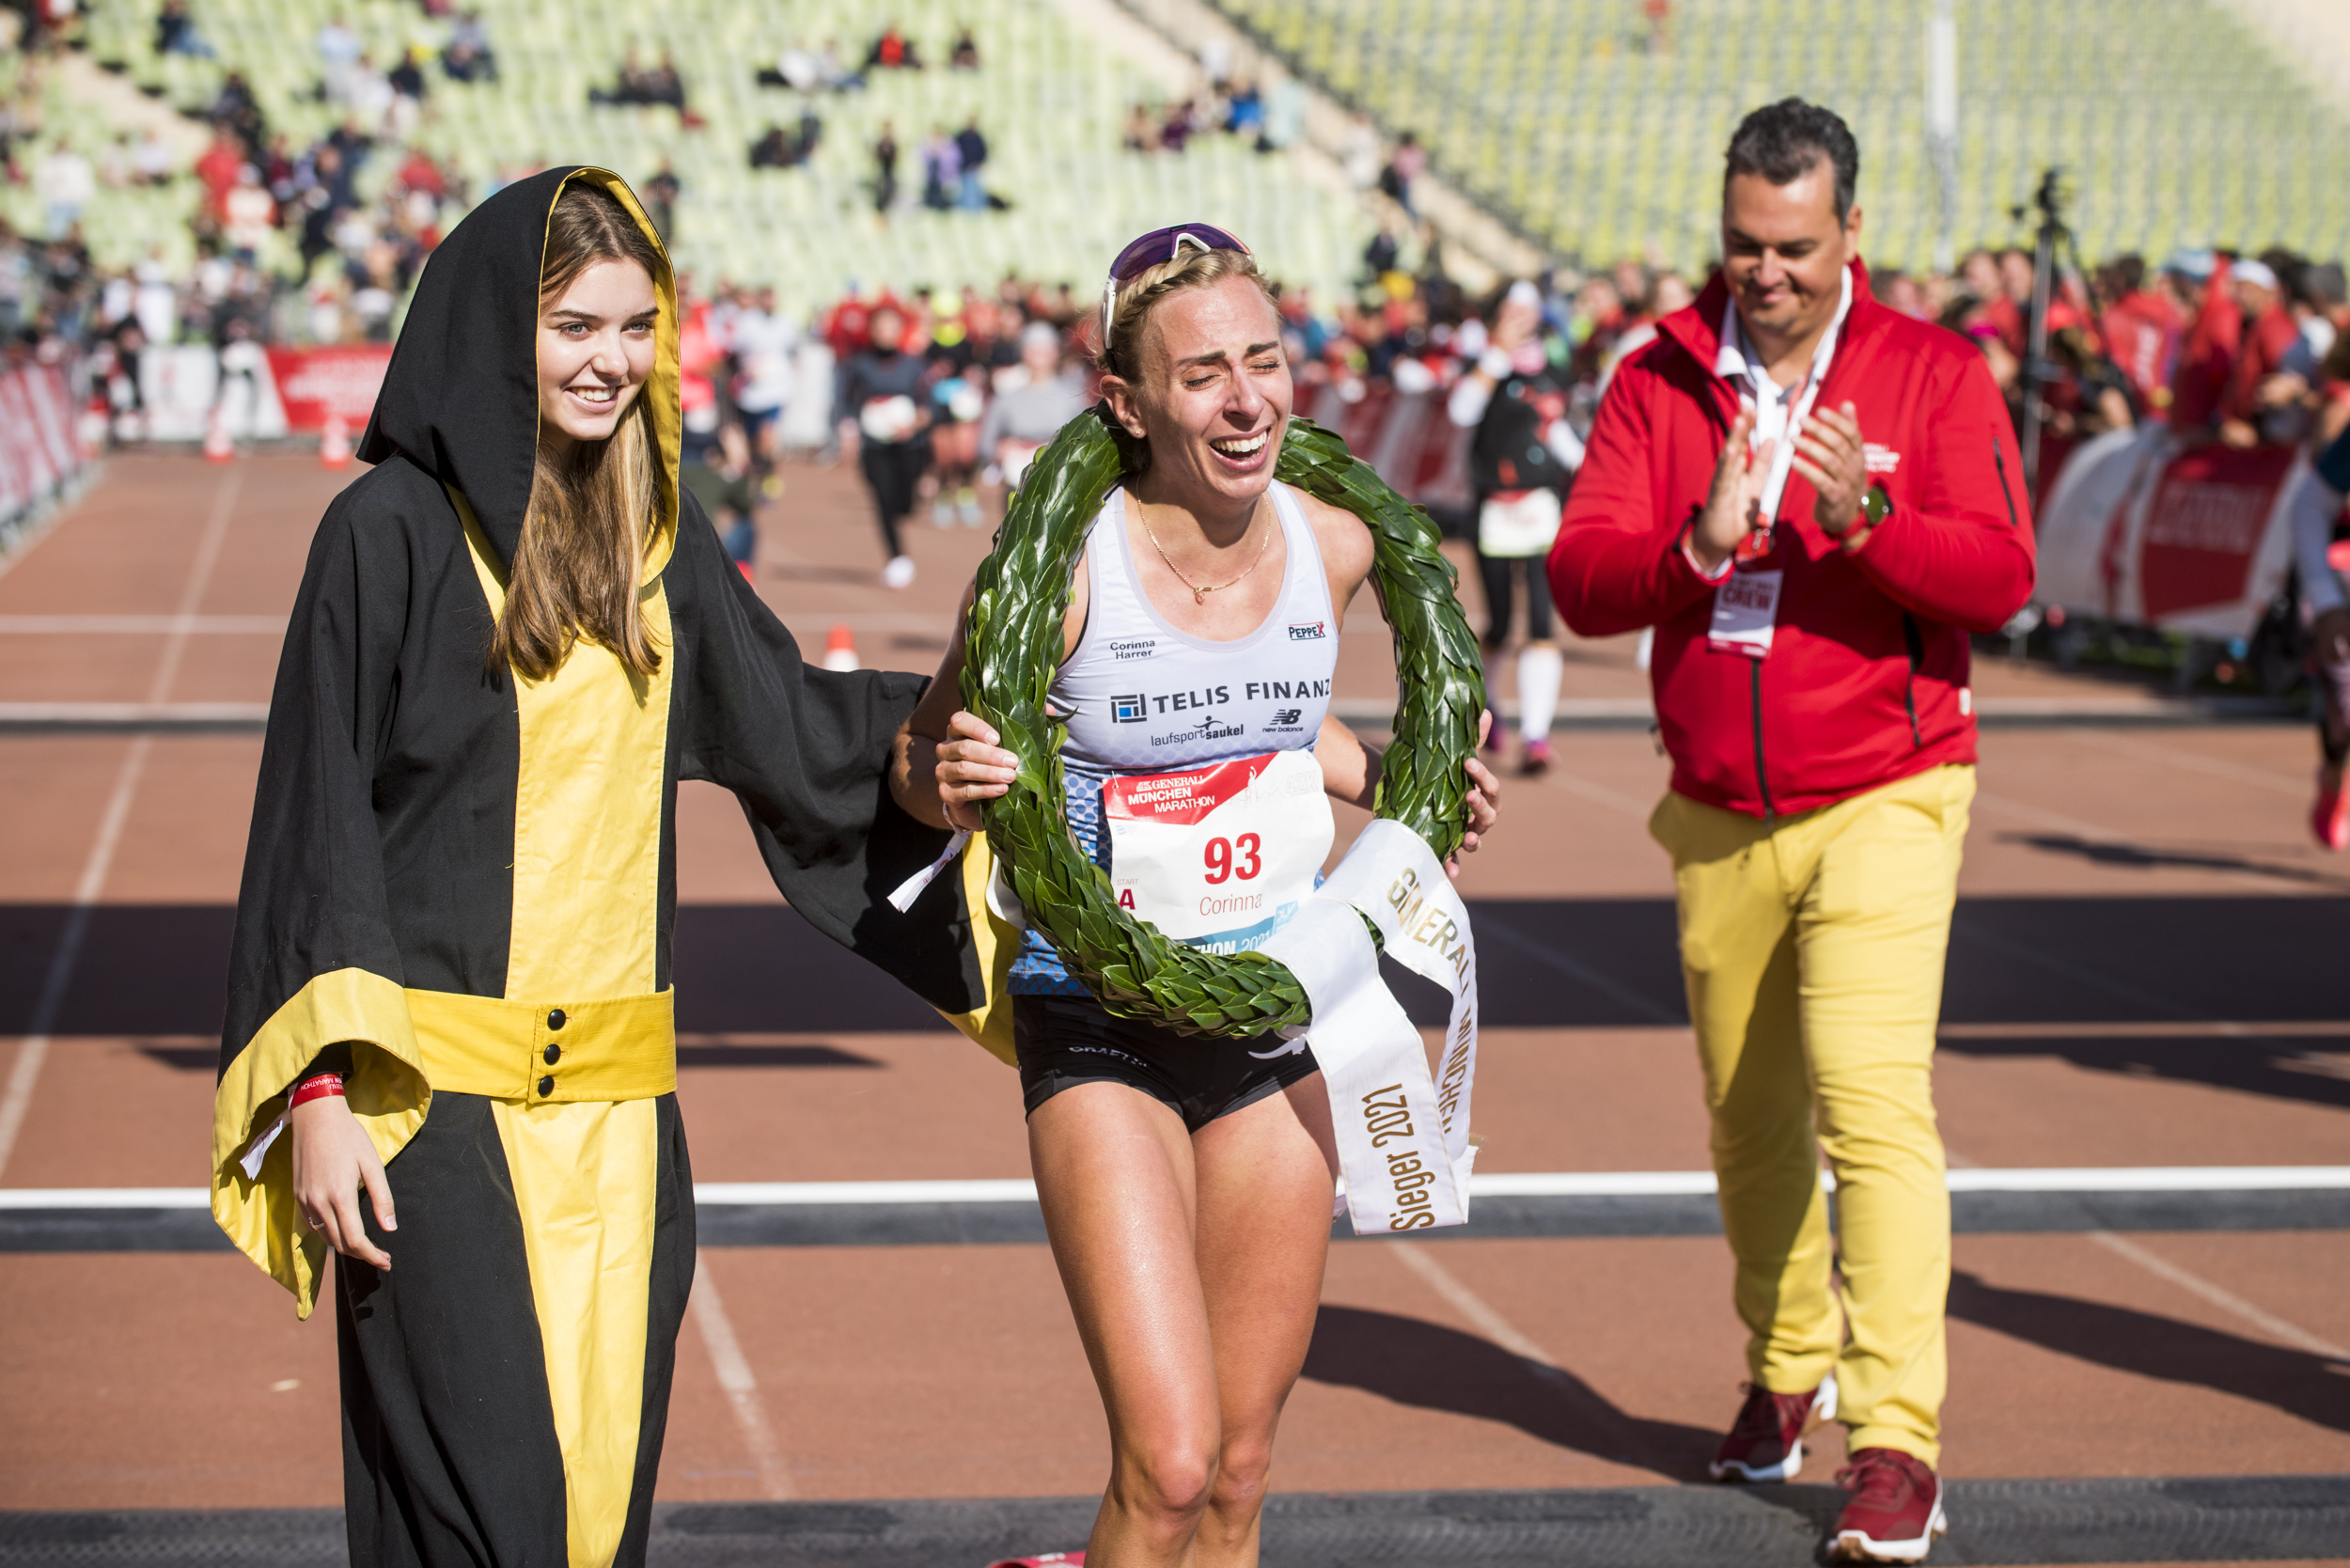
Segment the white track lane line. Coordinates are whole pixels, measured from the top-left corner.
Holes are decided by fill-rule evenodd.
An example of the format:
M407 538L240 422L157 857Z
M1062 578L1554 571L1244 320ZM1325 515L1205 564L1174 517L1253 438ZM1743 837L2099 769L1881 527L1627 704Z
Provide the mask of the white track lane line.
M756 1380L747 1363L704 1256L697 1252L690 1307L721 1388L725 1392L759 1475L763 1496L772 1500L787 1500L796 1495L779 1446L765 1413Z
M2313 798L2314 784L2306 777L2296 780L2267 770L2180 749L2165 748L2109 731L2085 730L2074 738L2117 754L2147 760L2306 800Z
M1644 801L1622 792L1554 766L1541 776L1540 781L1633 819L1645 824L1657 808L1654 800Z
M151 736L134 738L125 756L77 886L69 915L0 1098L0 1173L4 1173L49 1052L51 1038L152 746ZM149 706L164 703L177 676L190 635L189 627L216 566L242 482L241 464L223 477L148 697Z
M2350 1361L2350 1353L2132 1241L2109 1231L2085 1231L2086 1238L2144 1270L2235 1316L2280 1341L2313 1354ZM1947 1179L1954 1191L1964 1180L1974 1190L2018 1190L2000 1180L2044 1173L1985 1168L1945 1147ZM2350 1184L2350 1167L2304 1167L2313 1184L2332 1187ZM2260 1168L2204 1168L2216 1174L2223 1171L2237 1180L2255 1181ZM2142 1168L2136 1173L2142 1179L2182 1174L2186 1168ZM2185 1190L2144 1185L2112 1190Z
M1627 1465L1645 1463L1637 1453L1637 1435L1624 1414L1596 1390L1557 1364L1545 1351L1443 1265L1422 1242L1393 1238L1386 1244L1391 1254L1495 1346L1520 1359L1533 1375L1551 1386L1564 1402L1575 1408L1608 1438L1609 1454L1590 1456Z
M1392 1240L1388 1248L1402 1262L1496 1345L1556 1376L1561 1373L1545 1351L1524 1334L1427 1252L1424 1244L1409 1240Z
M2272 1313L2204 1278L2119 1234L2100 1231L2087 1232L2087 1239L2132 1263L2252 1325L2278 1341L2316 1356L2350 1364L2350 1351Z
M2057 1168L1981 1168L1951 1153L1946 1182L1953 1193L1993 1192L2033 1194L2303 1192L2350 1190L2350 1166ZM895 1204L959 1205L1036 1202L1034 1182L1013 1178L815 1183L701 1183L694 1188L697 1205L716 1207L819 1207ZM1617 1198L1713 1196L1716 1180L1712 1170L1648 1171L1479 1172L1470 1178L1473 1198ZM0 1212L22 1210L198 1209L210 1207L207 1188L190 1187L0 1188ZM1835 1191L1833 1174L1822 1170L1823 1190Z

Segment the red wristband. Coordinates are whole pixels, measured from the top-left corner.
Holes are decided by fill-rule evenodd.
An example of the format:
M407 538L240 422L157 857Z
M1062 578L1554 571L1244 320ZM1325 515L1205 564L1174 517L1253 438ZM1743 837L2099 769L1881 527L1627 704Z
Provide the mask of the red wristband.
M325 1097L343 1097L345 1093L343 1079L337 1074L322 1074L312 1077L297 1087L289 1098L289 1110L309 1101Z

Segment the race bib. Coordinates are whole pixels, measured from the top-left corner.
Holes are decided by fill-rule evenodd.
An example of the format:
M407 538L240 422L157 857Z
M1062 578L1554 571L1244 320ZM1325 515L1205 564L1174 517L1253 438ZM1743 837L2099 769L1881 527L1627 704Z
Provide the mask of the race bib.
M1487 497L1480 506L1479 520L1479 550L1485 556L1496 557L1524 557L1546 555L1558 534L1562 515L1560 497L1553 489L1538 489L1520 492L1498 492Z
M1008 440L1000 446L998 463L1007 487L1017 487L1037 453L1042 448L1040 444Z
M868 399L859 411L858 422L866 438L877 444L895 444L906 441L914 434L918 423L918 413L913 398L903 395Z
M1113 839L1111 879L1120 906L1172 938L1211 952L1230 953L1253 949L1291 918L1308 893L1334 840L1334 823L1318 762L1310 752L1291 749L1167 774L1113 777L1104 785L1104 812Z
M1751 572L1735 570L1716 589L1708 643L1714 651L1735 652L1754 659L1765 658L1771 647L1784 571Z

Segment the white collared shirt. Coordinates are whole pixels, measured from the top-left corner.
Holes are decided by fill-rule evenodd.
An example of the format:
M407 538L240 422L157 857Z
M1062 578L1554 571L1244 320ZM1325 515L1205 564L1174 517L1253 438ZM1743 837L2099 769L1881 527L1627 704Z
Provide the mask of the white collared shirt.
M1741 404L1758 415L1749 446L1758 451L1765 442L1777 442L1762 499L1763 515L1774 518L1793 464L1794 440L1824 383L1853 299L1853 278L1849 264L1842 272L1840 302L1835 316L1814 353L1808 375L1792 386L1782 387L1773 379L1744 327L1733 295L1725 302L1715 373L1740 385Z

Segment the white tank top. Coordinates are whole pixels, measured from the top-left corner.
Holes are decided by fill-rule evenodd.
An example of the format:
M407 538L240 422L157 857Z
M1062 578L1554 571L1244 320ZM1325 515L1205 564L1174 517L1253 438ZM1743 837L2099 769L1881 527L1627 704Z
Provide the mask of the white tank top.
M1286 534L1287 558L1281 591L1255 632L1231 641L1198 638L1176 629L1152 605L1137 581L1125 520L1125 492L1113 490L1089 531L1089 607L1080 641L1050 686L1050 710L1069 723L1063 760L1084 772L1154 773L1312 745L1329 706L1339 634L1318 543L1292 492L1277 481L1270 488L1277 516Z

